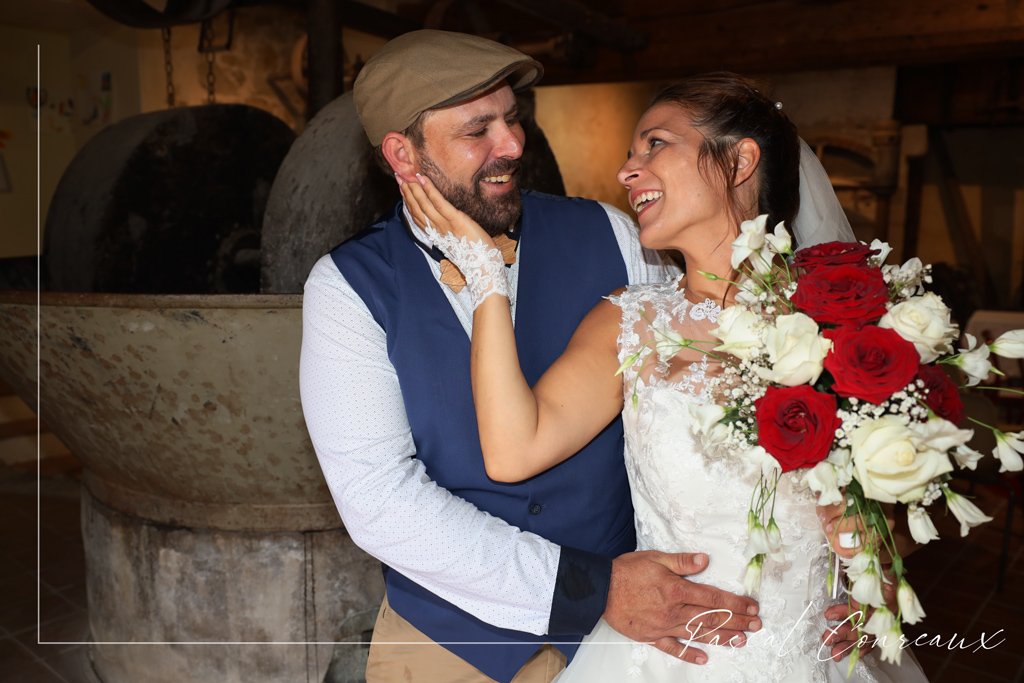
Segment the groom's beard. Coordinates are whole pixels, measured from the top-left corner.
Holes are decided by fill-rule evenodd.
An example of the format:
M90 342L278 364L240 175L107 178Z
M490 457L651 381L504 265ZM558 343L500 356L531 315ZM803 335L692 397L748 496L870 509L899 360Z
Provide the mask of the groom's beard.
M422 148L419 152L422 173L430 179L444 197L454 206L465 213L482 227L492 237L505 232L519 220L521 213L521 203L520 194L516 188L500 196L492 198L485 197L482 190L483 178L508 174L512 176L510 183L517 184L520 161L516 159L499 159L483 167L474 175L471 187L462 186L450 181Z

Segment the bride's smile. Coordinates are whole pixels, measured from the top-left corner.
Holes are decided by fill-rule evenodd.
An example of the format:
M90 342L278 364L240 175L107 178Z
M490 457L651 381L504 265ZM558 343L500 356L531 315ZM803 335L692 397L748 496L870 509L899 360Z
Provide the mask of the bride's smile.
M732 224L723 199L724 188L709 158L700 158L705 136L692 122L690 114L676 103L664 102L651 107L638 122L627 160L618 173L618 180L627 190L630 204L637 216L642 244L649 248L682 250L684 245L693 243L694 233L720 234Z

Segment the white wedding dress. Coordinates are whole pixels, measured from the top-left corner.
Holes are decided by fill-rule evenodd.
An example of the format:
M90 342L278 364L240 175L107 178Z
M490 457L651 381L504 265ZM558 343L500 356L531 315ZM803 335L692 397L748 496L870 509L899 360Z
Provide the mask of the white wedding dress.
M626 461L632 494L639 550L704 551L710 556L709 568L692 579L742 595L745 569L746 516L759 472L730 458L713 459L701 453L689 429L688 403L710 401L704 383L717 369L702 353L670 346L671 338L710 339L709 330L717 326L718 305L709 300L697 304L688 300L677 282L632 287L612 300L622 308L622 327L619 339L620 362L654 343L667 351L662 359L653 354L624 372ZM848 662L833 663L819 641L827 626L822 613L830 602L827 586L828 554L812 494L794 485L795 475L788 472L779 483L775 515L782 533L786 557L784 562L765 561L759 599L762 630L749 635L746 647L732 649L728 646L699 645L709 656L704 666L687 664L646 644L632 642L601 620L556 683L616 683L632 680L648 683L704 681L727 682L895 681L907 683L927 680L908 650L904 650L901 666L888 665L869 654L859 662L847 679Z

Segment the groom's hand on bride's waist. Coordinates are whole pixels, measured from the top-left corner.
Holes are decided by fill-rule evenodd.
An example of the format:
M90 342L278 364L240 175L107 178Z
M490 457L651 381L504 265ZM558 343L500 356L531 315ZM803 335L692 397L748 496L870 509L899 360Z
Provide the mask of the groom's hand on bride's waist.
M757 617L758 603L749 597L736 595L707 585L690 581L686 577L699 573L707 567L709 557L701 553L665 553L654 551L640 551L621 555L613 561L611 580L604 616L607 623L624 635L634 640L649 642L662 651L691 663L704 664L708 655L693 646L692 642L741 647L747 642L745 633L759 630L762 624ZM691 643L681 643L680 638Z

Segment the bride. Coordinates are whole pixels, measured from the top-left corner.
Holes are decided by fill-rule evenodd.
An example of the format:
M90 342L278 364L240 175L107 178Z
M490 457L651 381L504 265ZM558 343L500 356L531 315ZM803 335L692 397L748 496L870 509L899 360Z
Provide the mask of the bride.
M680 252L687 273L674 282L625 288L599 303L581 323L564 353L532 388L520 373L503 264L490 238L477 224L447 203L425 177L399 184L412 216L466 276L476 304L471 353L473 389L487 474L497 481L523 481L563 461L584 446L621 411L626 433L626 460L634 506L639 550L707 550L711 561L702 578L718 587L742 594L747 558L743 555L748 499L760 473L748 465L705 458L690 432L689 404L714 401L708 381L721 369L708 356L693 348L626 367L628 358L668 337L702 340L712 349L719 312L734 301L731 247L741 221L767 213L769 227L785 220L803 246L831 239L853 239L823 170L780 108L744 80L731 74L711 74L686 80L662 91L638 122L627 160L617 175L637 216L643 246ZM720 647L711 658L685 656L692 643L682 641L679 656L704 665L695 667L648 645L631 641L602 620L587 638L558 683L605 681L847 681L848 663L834 661L819 635L826 631L828 544L812 494L796 485L791 472L779 483L776 515L787 543L785 560L765 564L759 599L763 629L750 635L744 647ZM857 662L851 678L878 681L924 681L924 677L912 656L904 656L902 666L884 664L868 654Z

